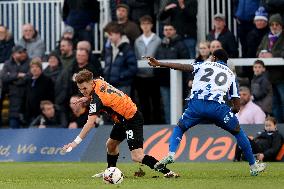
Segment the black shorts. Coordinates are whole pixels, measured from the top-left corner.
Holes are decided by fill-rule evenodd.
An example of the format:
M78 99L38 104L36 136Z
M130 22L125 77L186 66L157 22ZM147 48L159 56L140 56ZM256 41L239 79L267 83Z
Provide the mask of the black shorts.
M143 126L144 122L143 117L141 112L137 111L133 117L129 120L127 120L123 123L119 124L114 124L114 125L110 134L110 138L114 140L122 141L125 139L127 139L127 141L130 151L135 150L133 149L143 148Z

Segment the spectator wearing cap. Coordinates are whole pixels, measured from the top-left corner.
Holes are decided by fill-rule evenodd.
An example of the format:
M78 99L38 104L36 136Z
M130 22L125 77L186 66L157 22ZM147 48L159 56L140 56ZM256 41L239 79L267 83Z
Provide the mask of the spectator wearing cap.
M270 29L269 33L264 36L258 48L257 55L261 58L284 57L284 42L283 23L280 14L275 14L270 16L269 21L269 25ZM276 117L277 121L281 123L284 122L284 78L283 76L284 70L283 66L279 66L275 67L271 66L267 68L268 72L271 73L270 78L271 83L272 81L273 89L273 106L272 104L273 115Z
M139 36L141 32L140 31L138 25L134 22L128 19L129 14L129 10L130 10L128 5L124 4L119 4L117 5L116 14L117 18L117 22L123 29L123 34L125 34L127 36L130 41L130 44L133 48L134 47L134 43L135 41Z
M210 31L206 38L209 41L217 40L221 42L223 48L228 54L230 58L237 58L238 56L238 48L235 36L233 34L226 26L226 19L224 14L219 13L215 15L214 14L213 26L214 24L214 29Z
M0 63L4 63L5 61L9 59L12 53L12 49L14 45L15 45L14 40L12 36L6 27L2 25L0 25Z
M254 22L255 26L254 29L247 34L247 57L251 58L255 58L257 57L256 53L259 45L263 37L269 32L268 19L268 14L264 8L265 7L259 7L257 11L255 13ZM248 66L244 66L240 69L242 69L242 77L248 79L250 82L254 74L252 69Z
M269 30L268 23L268 14L265 10L264 7L259 7L257 11L256 10L254 20L255 28L247 34L247 43L248 47L247 52L247 57L251 58L255 58L256 56L257 49L264 35L268 34Z
M25 95L26 84L29 76L29 64L30 60L27 53L25 48L19 45L17 45L12 48L12 54L10 59L4 63L3 71L2 69L1 73L1 77L3 82L4 87L7 87L8 91L9 105L9 124L10 128L20 128L23 124L24 103Z
M26 89L25 110L25 119L28 125L30 124L32 120L36 118L41 113L40 106L40 102L43 100L49 100L54 103L54 85L52 80L48 77L43 74L42 66L42 62L38 59L32 59L32 60L29 65L31 76L28 80L27 82Z
M100 5L98 0L64 0L63 9L63 15L62 13L63 20L67 25L73 27L74 31L74 35L75 41L87 40L88 41L93 45L94 41L93 34L94 36L94 24L99 22L100 10Z
M18 45L20 45L26 48L27 50L27 52L30 58L37 58L35 57L42 58L45 54L45 46L44 42L32 24L28 23L29 24L24 24L22 27L22 31L23 35L20 39L18 43Z
M77 47L76 46L78 42L78 40L74 37L75 33L74 35L74 29L70 26L65 26L65 27L62 34L62 38L64 39L68 39L72 41L73 45L73 47Z
M74 37L74 29L70 26L66 25L64 28L62 35L63 38L68 39L73 39Z
M196 50L197 32L197 20L196 15L197 17L198 4L197 0L189 0L187 1L183 0L179 0L177 1L171 1L167 4L163 10L160 15L160 20L164 21L162 20L171 19L168 21L173 24L176 29L178 35L181 36L187 48L190 55L190 58L194 59L196 56Z
M233 7L235 7L235 13L234 15L237 21L237 35L240 41L241 45L242 56L243 58L247 58L248 56L247 54L248 50L248 46L246 38L247 38L247 34L254 28L253 22L254 20L255 12L258 8L260 4L260 0L236 0L232 1L236 3L233 4Z
M129 0L109 0L109 3L111 15L111 20L113 21L117 21L116 11L118 3L119 4L127 4L127 1Z
M60 40L56 42L56 46L54 50L52 51L56 53L57 53L58 56L61 56L60 44L62 40L67 40L71 42L70 44L72 44L72 48L76 46L77 42L75 38L74 37L74 29L70 26L66 25L64 28L64 29L62 33L61 38Z

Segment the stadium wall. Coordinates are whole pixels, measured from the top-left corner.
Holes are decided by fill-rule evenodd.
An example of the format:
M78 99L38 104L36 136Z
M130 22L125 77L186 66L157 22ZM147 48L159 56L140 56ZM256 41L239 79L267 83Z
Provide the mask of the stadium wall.
M111 130L111 126L102 126L97 129L93 129L86 139L75 149L69 153L65 153L60 149L63 145L73 140L79 133L81 129L68 130L70 129L20 129L16 130L8 129L4 129L0 130L0 161L14 161L18 162L27 161L87 161L106 162L106 154L105 143ZM232 161L234 156L235 140L230 134L215 126L209 124L207 125L199 125L193 128L185 134L177 152L177 161L181 162L196 161L200 162L221 161ZM168 125L148 125L144 127L144 145L145 153L148 153L159 159L167 154L169 137L172 131L172 126ZM130 154L126 142L123 142L120 149L120 154L119 161L124 162L131 162ZM263 131L263 125L244 125L243 127L247 134L254 137L258 131ZM278 160L284 161L284 144L278 155ZM284 124L279 124L278 127L281 133L284 135Z

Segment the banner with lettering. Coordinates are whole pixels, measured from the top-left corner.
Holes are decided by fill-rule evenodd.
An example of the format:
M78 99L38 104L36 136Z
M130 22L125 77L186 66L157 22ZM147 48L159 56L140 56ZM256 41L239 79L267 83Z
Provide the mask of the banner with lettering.
M50 128L46 129L0 129L0 161L80 161L82 156L93 137L95 132L95 128L90 132L88 137L76 148L70 153L66 153L61 149L63 145L73 141L75 137L80 133L80 129L53 129Z
M212 124L201 124L203 125L198 125L187 131L183 137L176 154L176 161L184 162L193 161L207 162L210 161L232 161L234 157L236 143L235 139L231 134ZM148 125L144 127L144 150L146 154L149 154L159 159L167 155L168 151L169 140L172 132L173 126L165 125ZM105 142L108 138L111 127L100 127L97 132L99 132L90 143L84 157L83 156L82 161L99 161L106 162L106 153ZM263 131L265 125L243 125L242 127L249 136L256 136L257 133ZM127 162L132 160L131 159L126 140L120 145L120 152L119 161ZM284 161L284 144L278 155L278 159ZM284 125L279 123L278 128L284 137Z
M81 129L0 129L0 161L95 161L106 162L106 149L105 144L112 128L111 126L102 126L92 130L89 134L77 148L68 153L63 152L61 148L65 144L72 141L79 133ZM236 142L233 136L225 131L213 125L209 124L207 125L199 125L186 132L177 151L176 157L178 162L199 161L233 161ZM172 132L173 126L167 125L148 125L144 127L144 150L146 154L150 154L159 159L165 156L168 152L169 139ZM119 162L130 162L131 158L127 143L125 141L120 144L120 151ZM259 131L263 131L264 125L244 125L242 127L248 135L255 136ZM278 160L284 161L284 144L278 155ZM284 125L279 124L278 127L283 136L284 134Z

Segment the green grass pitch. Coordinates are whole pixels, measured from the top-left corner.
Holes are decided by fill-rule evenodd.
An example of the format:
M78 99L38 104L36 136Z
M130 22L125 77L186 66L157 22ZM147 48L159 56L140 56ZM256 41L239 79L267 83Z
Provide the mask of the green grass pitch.
M177 163L167 166L181 175L181 177L176 179L166 179L160 174L151 170L145 166L141 167L147 174L143 177L134 177L134 172L138 170L141 165L133 163L119 163L118 166L126 176L122 184L116 185L108 185L103 183L102 179L94 179L90 177L94 174L105 169L105 163L45 163L41 162L21 163L8 163L4 162L0 164L0 189L61 189L96 189L112 188L119 189L151 189L196 189L203 188L208 189L212 188L247 189L253 188L258 189L279 189L284 188L284 163L269 163L266 172L256 177L250 176L248 166L246 162L236 163L231 162L221 163Z

